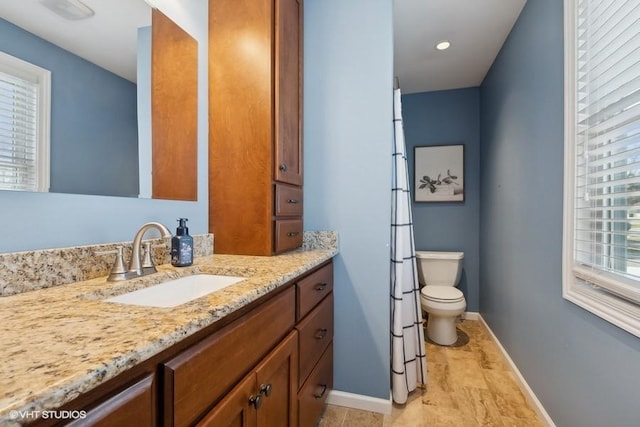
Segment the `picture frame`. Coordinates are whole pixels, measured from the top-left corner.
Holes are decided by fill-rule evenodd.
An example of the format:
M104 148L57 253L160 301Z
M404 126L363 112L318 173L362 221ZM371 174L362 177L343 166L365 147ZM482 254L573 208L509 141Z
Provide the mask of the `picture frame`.
M416 203L427 202L464 202L465 198L464 173L464 144L455 144L453 145L441 145L419 146L414 147L414 199Z

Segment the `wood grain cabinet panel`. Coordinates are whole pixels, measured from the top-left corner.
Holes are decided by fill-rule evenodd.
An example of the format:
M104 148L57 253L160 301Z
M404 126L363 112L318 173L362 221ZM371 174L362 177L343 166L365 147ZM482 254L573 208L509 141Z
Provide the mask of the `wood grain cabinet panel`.
M300 380L299 385L300 387L332 340L334 331L333 316L333 294L331 293L312 311L300 322L296 326L300 335L300 356L299 374Z
M275 215L280 217L285 216L302 216L303 210L303 192L301 187L289 186L291 185L275 184Z
M164 364L164 390L165 422L171 425L180 426L190 425L228 390L244 376L249 368L256 365L293 327L295 319L295 297L293 287L257 308L252 312L210 336Z
M316 426L319 418L322 413L327 396L330 391L333 387L333 347L331 343L323 354L318 363L305 382L298 394L299 416L299 427L311 427Z
M276 252L283 252L294 249L301 246L303 238L303 224L302 220L296 219L288 219L286 220L276 220L274 225L275 229L275 246Z
M84 426L88 425L100 427L118 427L126 425L145 426L156 426L156 413L157 409L154 379L154 375L149 375L129 386L120 392L109 398L101 402L92 408L86 411L86 417L77 419L65 425L72 426Z
M231 426L246 427L293 427L297 425L297 396L295 386L297 374L297 331L292 331L282 342L219 403L199 422L197 426L218 427L227 427Z
M302 242L302 225L299 239L283 239L276 235L278 227L274 220L295 216L302 224L302 206L282 206L277 198L285 183L302 193L302 4L301 0L209 0L209 207L209 230L216 235L215 253L251 255L272 255L299 247Z
M302 319L304 316L333 290L333 264L332 262L308 275L297 282L297 304L296 311L298 320Z

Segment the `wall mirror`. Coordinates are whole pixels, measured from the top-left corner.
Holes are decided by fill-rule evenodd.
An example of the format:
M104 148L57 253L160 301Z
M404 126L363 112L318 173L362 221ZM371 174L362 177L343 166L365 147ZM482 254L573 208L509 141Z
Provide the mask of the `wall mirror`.
M183 200L197 200L197 41L158 10L152 9L142 0L0 0L0 51L51 71L49 192Z

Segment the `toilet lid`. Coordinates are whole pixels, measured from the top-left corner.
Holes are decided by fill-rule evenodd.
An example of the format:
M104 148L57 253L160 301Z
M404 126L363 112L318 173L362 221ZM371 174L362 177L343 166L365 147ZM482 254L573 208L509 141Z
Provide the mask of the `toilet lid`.
M424 297L430 300L441 302L457 302L463 300L464 296L462 292L458 289L454 287L450 286L433 286L426 286L422 288L421 293Z

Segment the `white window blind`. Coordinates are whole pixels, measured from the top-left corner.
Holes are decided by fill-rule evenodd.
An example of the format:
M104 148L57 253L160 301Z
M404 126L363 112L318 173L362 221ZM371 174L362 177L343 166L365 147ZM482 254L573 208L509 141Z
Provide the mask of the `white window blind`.
M640 336L640 2L636 0L565 0L565 30L566 43L565 84L567 93L565 159L565 258L564 297Z
M49 183L49 126L50 72L6 54L0 52L0 189L5 190L34 191L48 191Z

